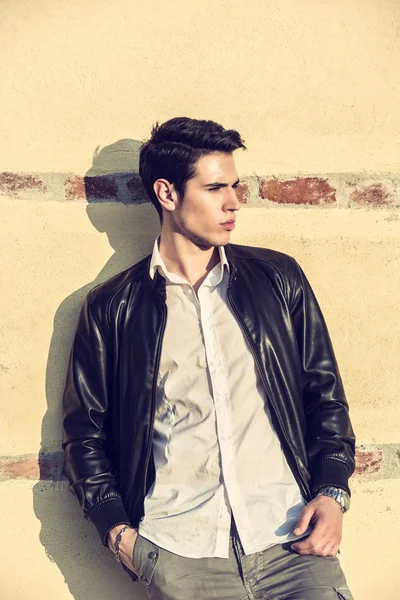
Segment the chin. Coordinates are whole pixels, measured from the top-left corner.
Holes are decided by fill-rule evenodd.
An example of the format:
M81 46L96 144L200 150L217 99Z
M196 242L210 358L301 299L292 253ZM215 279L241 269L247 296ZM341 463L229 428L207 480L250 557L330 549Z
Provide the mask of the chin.
M210 235L192 232L185 232L185 237L198 247L204 250L208 250L212 247L223 246L229 243L230 237L230 232L224 231L218 234L210 234Z
M218 242L217 242L213 245L219 246L223 246L229 243L230 241L231 236L231 232L229 231L223 231L222 233L214 237L218 238Z

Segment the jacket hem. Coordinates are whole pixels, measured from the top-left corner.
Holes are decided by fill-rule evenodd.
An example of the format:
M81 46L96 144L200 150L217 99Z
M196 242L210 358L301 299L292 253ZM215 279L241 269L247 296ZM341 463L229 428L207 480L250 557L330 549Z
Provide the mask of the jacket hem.
M313 473L312 484L312 493L314 497L319 489L326 486L332 486L340 488L350 494L350 490L348 482L351 472L348 465L343 460L332 458L325 458L319 468L319 473Z
M109 531L114 527L121 524L131 524L130 519L120 498L112 498L102 502L94 507L90 512L87 518L93 523L97 530L104 546L108 547L107 540Z

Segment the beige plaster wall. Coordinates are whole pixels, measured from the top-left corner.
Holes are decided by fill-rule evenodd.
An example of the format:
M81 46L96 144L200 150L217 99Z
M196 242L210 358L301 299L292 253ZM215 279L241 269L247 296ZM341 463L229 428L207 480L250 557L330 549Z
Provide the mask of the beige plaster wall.
M37 202L3 200L7 217L0 225L1 252L8 257L3 273L2 322L6 324L2 346L3 359L1 420L5 433L1 439L0 455L9 456L58 450L60 431L60 398L68 353L78 309L85 293L96 283L127 266L149 251L159 226L152 207L97 204L89 221L85 203ZM328 209L285 208L273 209L245 207L240 214L238 231L233 238L235 242L268 246L296 255L308 274L326 315L351 404L353 421L361 444L393 444L399 442L400 418L397 401L399 385L397 312L400 284L400 221L391 221L389 211L335 211ZM9 522L17 524L11 547L1 562L0 585L6 599L40 598L46 600L55 596L83 600L112 598L113 585L121 585L121 598L141 597L137 586L137 596L102 549L90 525L82 520L77 504L62 481L35 481L35 476L28 472L28 482L19 470L16 475L0 484L1 503L4 508L0 522L2 543L6 544L10 536ZM400 579L395 566L397 559L396 541L400 533L397 503L399 480L389 475L374 482L355 480L353 509L346 519L345 540L342 549L342 560L357 598L372 600L381 589L385 598L395 600ZM27 567L15 583L14 572L22 561ZM40 588L31 595L30 590L40 583ZM360 555L360 547L372 549ZM114 250L108 245L108 237L113 242Z
M242 159L246 172L397 171L400 155L400 117L398 107L400 80L398 76L400 4L395 0L222 0L176 1L100 0L0 0L1 62L0 111L2 122L0 141L0 170L86 172L95 148L125 137L145 139L153 122L181 114L199 118L212 118L242 131L250 150Z
M101 281L127 267L149 253L159 229L156 213L151 205L129 206L108 203L91 205L89 220L86 202L36 202L2 199L5 216L0 224L0 251L7 260L3 263L1 317L4 324L2 348L4 366L2 376L3 396L8 400L0 405L0 417L9 427L0 440L0 455L36 452L41 442L47 451L59 448L60 430L58 403L64 381L62 376L68 356L78 310L88 290ZM397 326L400 280L400 219L392 221L387 210L372 211L290 208L265 209L244 207L238 216L238 227L231 238L233 242L271 247L295 256L303 266L316 292L329 325L357 425L358 443L395 443L400 441L400 412L398 406L400 371L398 367L399 333ZM45 430L40 429L46 406L46 392L51 400Z
M94 150L125 138L140 140L147 137L152 123L178 115L212 118L240 130L250 148L238 158L242 174L261 176L359 172L364 176L397 172L400 155L399 64L400 4L391 0L308 0L195 2L127 1L0 0L1 68L0 101L0 171L45 173L84 174L92 167ZM151 206L104 203L87 205L82 195L59 197L48 184L45 193L27 189L16 190L5 184L0 189L2 216L0 223L1 286L0 321L0 544L4 551L0 563L0 598L6 600L97 600L145 598L140 586L133 587L101 545L91 525L85 522L60 473L60 401L68 354L80 305L89 288L148 254L159 228ZM260 199L242 209L233 242L272 247L296 256L309 276L328 322L349 398L359 446L358 472L353 485L353 507L347 518L341 558L356 600L397 600L400 583L397 542L400 535L398 504L400 473L399 348L398 308L400 299L400 213L395 199L390 208L348 208L345 200L330 208L272 204ZM103 171L130 170L132 156L121 151ZM391 183L394 198L398 198L398 183Z

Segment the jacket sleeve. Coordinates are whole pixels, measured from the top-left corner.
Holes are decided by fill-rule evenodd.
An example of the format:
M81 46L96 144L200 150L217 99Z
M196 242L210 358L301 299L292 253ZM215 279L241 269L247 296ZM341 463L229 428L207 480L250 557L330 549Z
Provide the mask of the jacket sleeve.
M130 522L123 503L113 471L108 450L111 443L107 435L111 400L109 393L110 383L109 366L111 359L104 333L94 315L89 294L81 311L71 353L63 400L63 448L65 452L65 472L69 480L71 490L79 500L85 517L95 524L104 545L107 545L107 533L116 525Z
M306 421L306 442L313 495L320 488L327 485L339 487L349 492L348 480L354 470L355 438L349 417L348 406L330 338L323 315L309 283L300 266L295 262L295 271L291 302L291 313L297 339L301 361L303 402Z

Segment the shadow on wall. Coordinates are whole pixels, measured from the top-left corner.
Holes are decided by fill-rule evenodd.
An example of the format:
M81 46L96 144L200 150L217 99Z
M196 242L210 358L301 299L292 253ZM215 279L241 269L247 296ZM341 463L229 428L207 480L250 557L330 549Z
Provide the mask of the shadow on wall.
M74 600L109 600L117 597L121 600L143 599L147 597L139 584L133 584L117 563L109 551L102 546L94 527L83 518L78 502L68 490L68 486L62 474L61 425L61 410L62 396L70 350L80 309L87 293L98 284L135 263L150 252L159 228L158 215L147 199L138 174L140 141L125 139L117 142L95 153L91 169L86 173L84 182L87 202L87 214L94 227L101 233L106 233L114 253L100 271L94 280L72 293L61 303L54 317L54 325L46 371L46 388L47 410L42 423L42 436L39 456L40 480L33 488L34 511L41 524L40 540L49 559L57 564ZM46 599L45 587L44 583L41 596Z

